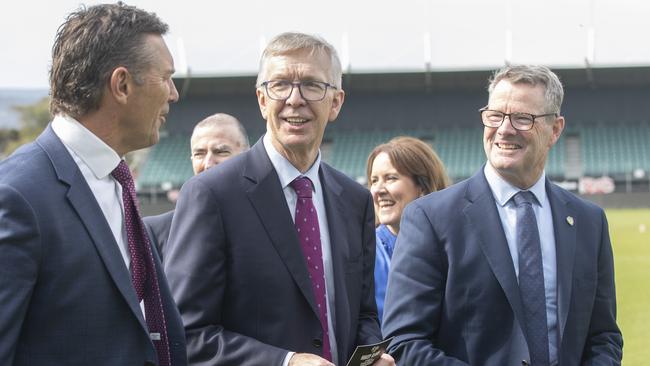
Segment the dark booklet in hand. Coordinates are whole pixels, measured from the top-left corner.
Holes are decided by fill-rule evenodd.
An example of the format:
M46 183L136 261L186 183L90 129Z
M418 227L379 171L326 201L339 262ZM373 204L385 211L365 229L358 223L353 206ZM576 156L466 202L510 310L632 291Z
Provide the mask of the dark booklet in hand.
M348 362L345 366L369 366L376 362L386 350L393 337L392 337L381 342L375 344L363 345L357 346L353 354Z

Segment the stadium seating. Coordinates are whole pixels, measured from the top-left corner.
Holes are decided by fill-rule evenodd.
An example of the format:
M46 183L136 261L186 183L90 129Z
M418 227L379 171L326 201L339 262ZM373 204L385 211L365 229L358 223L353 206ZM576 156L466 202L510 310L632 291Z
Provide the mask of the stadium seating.
M322 148L323 160L360 182L365 182L366 160L371 150L377 145L387 141L396 136L405 135L421 138L432 146L446 165L450 177L456 182L473 174L486 161L482 143L482 128L464 127L445 128L394 129L388 130L351 130L331 128L327 130ZM553 179L564 179L567 175L567 157L566 146L567 135L579 140L579 154L577 158L582 170L582 175L597 176L608 174L628 174L639 168L650 173L650 121L624 124L571 124L549 154L546 169L547 175ZM177 188L193 174L189 160L189 136L178 135L164 138L153 148L140 174L138 181L138 187L160 187L164 182Z
M646 122L618 124L598 124L594 126L581 126L579 133L582 141L582 157L585 175L595 176L628 173L640 168L650 173L650 123Z
M175 187L179 187L193 174L190 159L190 151L189 136L182 135L161 138L160 142L152 148L138 176L137 181L138 188L151 187L161 188L165 185Z
M349 176L354 178L363 180L365 177L365 167L368 155L375 146L389 140L395 136L407 134L407 131L393 130L395 131L335 131L328 135L333 144L329 149L330 154L324 154L323 159Z

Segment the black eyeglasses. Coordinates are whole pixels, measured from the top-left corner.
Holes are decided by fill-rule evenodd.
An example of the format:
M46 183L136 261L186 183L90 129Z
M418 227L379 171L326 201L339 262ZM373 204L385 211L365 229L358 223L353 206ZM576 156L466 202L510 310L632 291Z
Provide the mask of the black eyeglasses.
M499 111L483 108L479 109L483 125L487 127L496 128L500 127L507 116L508 116L511 124L516 130L524 131L531 130L533 127L535 120L542 117L553 116L557 117L559 113L548 113L540 115L535 115L527 113L506 113Z
M260 87L264 87L268 97L274 100L284 101L288 99L293 91L294 87L298 87L301 97L307 101L319 101L323 100L329 88L337 90L337 87L326 82L318 81L305 81L293 82L285 80L272 80L261 83Z

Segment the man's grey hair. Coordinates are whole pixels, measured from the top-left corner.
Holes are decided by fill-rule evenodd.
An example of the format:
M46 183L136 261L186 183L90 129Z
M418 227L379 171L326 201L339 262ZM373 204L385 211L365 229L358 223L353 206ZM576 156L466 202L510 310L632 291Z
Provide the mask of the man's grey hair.
M294 32L288 32L275 36L266 47L261 56L256 86L259 87L266 76L266 68L268 60L272 57L292 54L301 51L306 50L312 55L323 54L330 58L330 74L331 80L328 81L340 89L342 84L342 72L341 63L334 47L320 36Z
M489 82L488 91L491 96L494 89L498 82L502 80L508 81L514 84L522 83L532 85L530 86L542 85L545 90L545 101L546 107L550 109L543 113L555 113L560 114L564 93L563 87L557 75L546 66L534 65L509 65L495 72Z
M217 113L207 117L198 123L194 127L191 139L193 141L196 134L199 129L208 128L216 128L228 126L232 125L236 126L239 133L239 142L241 147L246 151L250 146L249 137L242 123L235 117L231 115L224 113Z

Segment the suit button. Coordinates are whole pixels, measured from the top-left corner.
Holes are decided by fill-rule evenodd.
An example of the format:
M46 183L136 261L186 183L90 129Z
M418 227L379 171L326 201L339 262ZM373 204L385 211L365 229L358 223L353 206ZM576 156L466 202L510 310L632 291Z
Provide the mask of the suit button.
M522 360L522 366L530 366L530 363L526 360Z
M319 339L316 338L312 340L312 345L317 348L321 348L322 346L322 341L323 340Z

